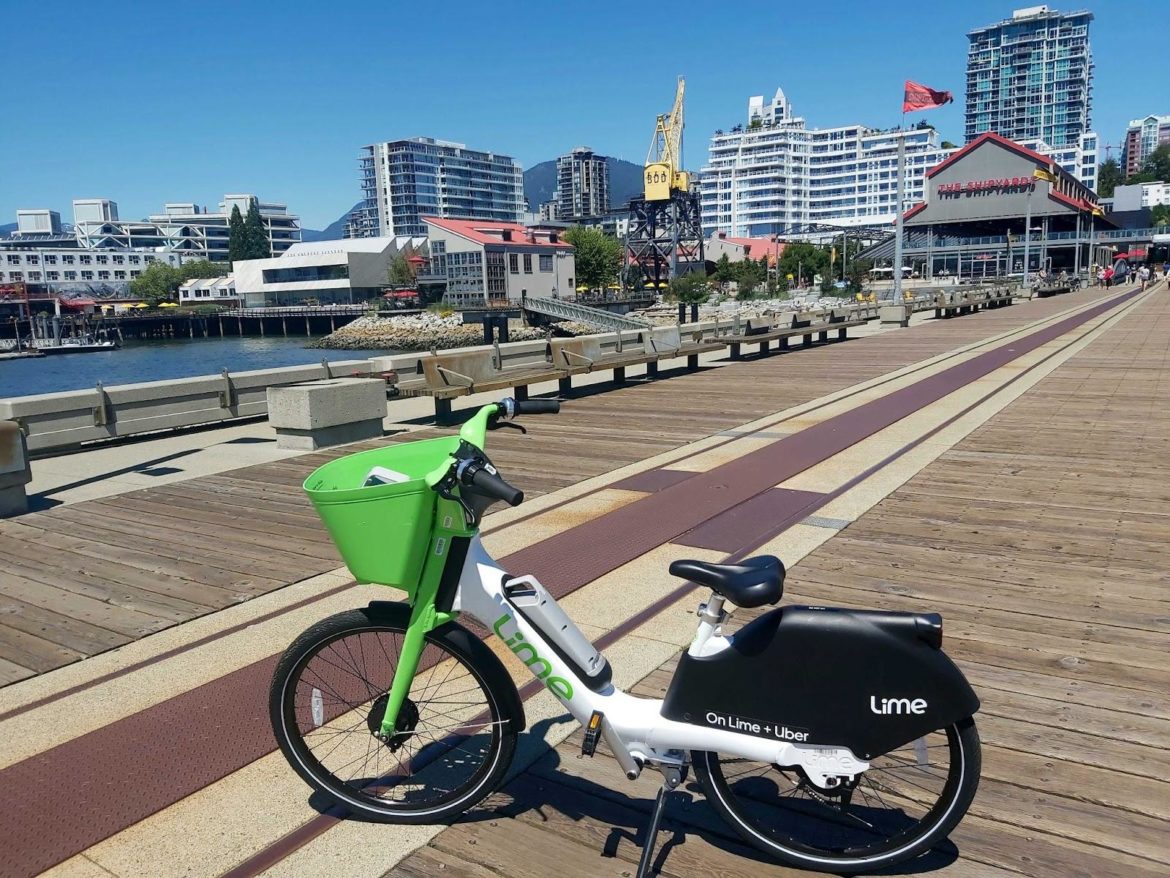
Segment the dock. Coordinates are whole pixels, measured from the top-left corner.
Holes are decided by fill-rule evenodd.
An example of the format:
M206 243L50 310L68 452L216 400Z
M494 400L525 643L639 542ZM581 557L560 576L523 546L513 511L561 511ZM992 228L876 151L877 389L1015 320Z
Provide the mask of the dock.
M660 698L695 628L699 593L665 572L669 560L687 556L713 561L771 552L789 565L784 602L942 612L945 648L968 676L982 700L983 778L971 812L946 842L905 869L954 877L1015 876L1154 878L1170 871L1170 665L1166 660L1170 618L1165 548L1170 538L1170 295L1164 282L1149 289L1084 290L778 355L721 361L663 379L574 389L557 418L531 418L527 437L504 430L489 437L491 459L529 500L485 520L485 543L511 572L536 574L611 659L617 685ZM85 499L0 522L0 795L6 815L0 866L2 876L218 876L633 876L658 776L628 782L606 752L582 758L579 731L548 692L523 686L528 726L506 785L452 826L393 827L355 821L317 801L274 751L266 705L268 679L280 650L319 617L387 596L387 589L353 584L299 487L321 462L363 448L451 433L418 425L378 440ZM758 858L714 814L691 779L668 812L657 865L663 877L806 875ZM739 610L734 627L760 612Z

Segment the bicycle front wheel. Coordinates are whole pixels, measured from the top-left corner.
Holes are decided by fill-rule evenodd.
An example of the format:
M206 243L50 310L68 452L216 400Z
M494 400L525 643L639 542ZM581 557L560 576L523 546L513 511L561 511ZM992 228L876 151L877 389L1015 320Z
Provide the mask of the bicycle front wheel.
M375 612L368 608L340 613L313 625L292 644L277 665L270 691L270 715L278 745L294 769L309 785L352 812L387 823L437 823L461 814L495 789L512 761L518 732L489 683L489 678L457 634L464 629L447 625L428 634L416 674L397 720L398 734L384 743L377 736L409 620L409 607L392 605Z
M966 812L977 789L981 764L979 739L973 720L969 718L872 760L871 767L852 782L827 792L815 786L800 769L699 751L692 754L697 775L713 808L749 842L785 863L809 870L849 873L884 867L919 855L945 838Z

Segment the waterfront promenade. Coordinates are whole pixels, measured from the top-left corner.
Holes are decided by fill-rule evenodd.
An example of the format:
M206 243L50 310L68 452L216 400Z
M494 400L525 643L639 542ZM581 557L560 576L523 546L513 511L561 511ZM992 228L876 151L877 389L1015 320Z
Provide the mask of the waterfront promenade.
M490 453L499 467L534 499L488 518L485 541L512 571L537 573L610 656L618 684L660 696L676 656L694 631L697 595L665 573L669 559L774 552L790 565L785 601L943 612L946 648L969 676L983 700L984 779L970 816L925 864L947 875L1157 876L1169 870L1170 714L1164 547L1170 532L1170 296L1161 283L1148 293L1091 290L760 360L752 359L604 392L592 386L568 401L559 418L530 419L530 434L493 433ZM0 723L6 832L0 842L0 875L337 875L632 875L639 854L632 838L646 819L656 777L627 782L606 754L581 759L577 734L549 694L524 689L529 723L510 783L454 827L389 827L346 820L325 811L273 750L265 709L267 679L278 651L313 620L385 593L350 581L298 488L309 469L349 448L279 460L78 502L0 523L2 593ZM660 867L663 875L795 875L794 871L755 860L699 798L669 812ZM432 428L388 437L389 442L446 432Z

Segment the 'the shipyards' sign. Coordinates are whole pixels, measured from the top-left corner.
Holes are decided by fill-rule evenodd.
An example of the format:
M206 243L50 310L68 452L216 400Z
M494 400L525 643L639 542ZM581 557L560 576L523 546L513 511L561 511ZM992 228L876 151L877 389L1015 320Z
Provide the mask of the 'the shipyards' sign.
M938 191L939 196L952 196L980 194L1000 194L1008 192L1024 191L1033 188L1035 184L1034 177L1020 177L1000 178L984 180L939 184Z

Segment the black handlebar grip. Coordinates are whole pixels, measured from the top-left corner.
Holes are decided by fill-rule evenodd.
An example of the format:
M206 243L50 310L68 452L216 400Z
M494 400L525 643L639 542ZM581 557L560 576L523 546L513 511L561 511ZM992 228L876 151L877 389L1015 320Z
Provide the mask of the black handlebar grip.
M529 399L531 400L517 401L515 403L517 415L529 414L533 415L542 414L557 414L560 410L560 401L555 399Z
M480 468L473 473L470 480L470 486L482 494L496 498L514 507L519 505L525 499L522 491L512 486L500 477L485 468Z

